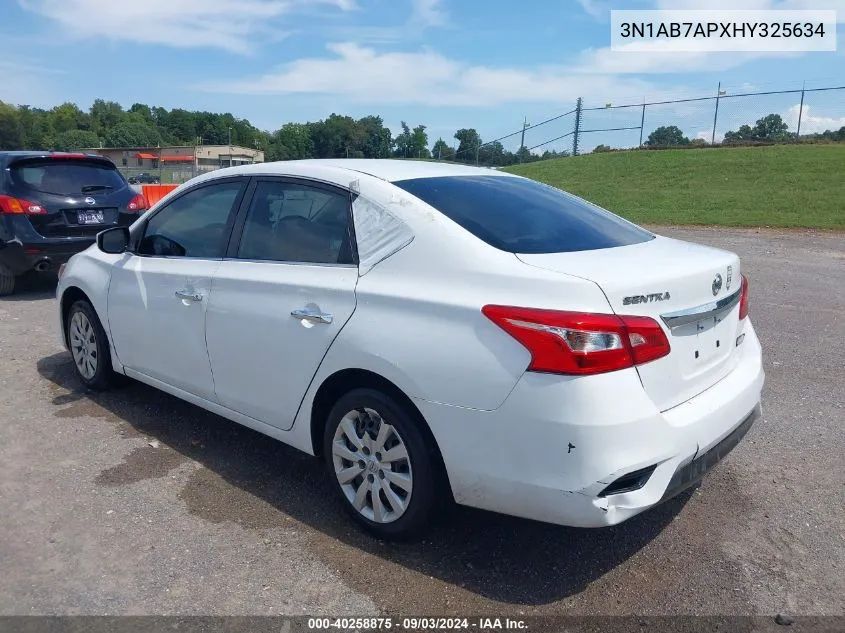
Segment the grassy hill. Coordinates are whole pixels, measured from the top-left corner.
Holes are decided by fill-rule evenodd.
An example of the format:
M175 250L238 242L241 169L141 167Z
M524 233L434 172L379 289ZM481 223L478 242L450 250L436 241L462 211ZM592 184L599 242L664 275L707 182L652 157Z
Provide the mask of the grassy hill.
M594 154L539 162L507 168L512 172L557 186L598 204L637 223L649 224L796 227L845 229L845 144L820 144L690 150L635 151Z

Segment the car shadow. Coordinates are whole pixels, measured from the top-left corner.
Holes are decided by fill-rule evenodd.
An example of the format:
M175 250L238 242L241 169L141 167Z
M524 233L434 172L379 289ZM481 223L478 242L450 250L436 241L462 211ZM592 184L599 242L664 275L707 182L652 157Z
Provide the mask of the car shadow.
M0 302L11 302L41 300L46 299L55 298L56 288L58 280L55 274L45 273L38 273L32 272L22 276L17 280L14 294L8 296L0 297Z
M310 548L355 588L361 581L361 552L503 603L515 605L543 605L571 596L633 556L659 534L689 499L692 490L616 527L593 530L560 527L467 508L456 507L434 525L424 541L416 543L384 543L361 533L343 514L339 502L335 501L322 462L261 434L130 379L114 391L88 392L76 377L69 354L62 352L39 360L38 373L62 389L52 403L65 408L56 410L58 416L93 415L112 419L124 435L144 436L160 442L159 455L166 447L204 466L211 473L192 483L180 495L192 513L212 522L233 521L249 529L291 527L289 517L313 529L318 541L336 540L348 547L337 547L337 543ZM374 565L368 563L363 590L372 589ZM97 479L99 484L118 480L111 471ZM391 582L402 590L390 565ZM266 503L252 503L247 497L254 497ZM164 476L161 471L148 476Z

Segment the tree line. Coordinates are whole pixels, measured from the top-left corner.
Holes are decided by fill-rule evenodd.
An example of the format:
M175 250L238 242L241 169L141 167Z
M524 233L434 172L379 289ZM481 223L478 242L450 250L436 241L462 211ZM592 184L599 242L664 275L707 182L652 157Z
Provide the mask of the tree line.
M65 151L104 147L155 147L165 145L236 145L263 150L267 161L309 158L430 158L496 166L567 156L567 152L544 151L541 155L522 147L516 152L507 151L499 141L485 143L474 128L456 130L451 144L441 137L429 147L429 137L425 125L410 126L403 120L400 133L394 136L380 116L370 115L358 119L337 114L315 122L286 124L272 132L258 129L247 120L237 118L230 113L225 114L179 109L168 109L137 103L126 109L116 102L97 99L86 112L69 102L46 109L0 103L0 151L25 149Z
M845 125L838 130L827 130L821 133L803 134L799 136L789 131L789 127L779 114L771 113L757 120L754 126L746 124L742 125L736 130L732 130L725 133L722 145L757 143L781 143L789 141L845 141ZM660 126L649 135L645 145L651 148L667 147L700 146L708 145L707 141L699 138L691 140L683 134L682 130L676 126ZM603 145L594 149L595 152L610 151L609 147Z

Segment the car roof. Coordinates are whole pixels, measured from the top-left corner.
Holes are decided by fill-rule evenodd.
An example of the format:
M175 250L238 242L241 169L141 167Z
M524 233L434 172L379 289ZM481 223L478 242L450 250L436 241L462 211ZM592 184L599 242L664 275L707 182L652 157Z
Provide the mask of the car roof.
M47 158L56 156L60 157L64 155L69 155L77 157L83 156L87 159L111 162L108 158L97 154L77 152L64 152L45 150L17 150L15 151L0 151L0 162L4 163L8 163L16 160L30 158Z
M251 173L271 173L286 174L289 168L306 166L337 168L366 174L390 182L422 178L465 176L495 176L510 177L510 174L488 168L476 167L457 163L416 160L388 159L307 159L303 160L284 161L246 165L239 168L237 172L247 175Z

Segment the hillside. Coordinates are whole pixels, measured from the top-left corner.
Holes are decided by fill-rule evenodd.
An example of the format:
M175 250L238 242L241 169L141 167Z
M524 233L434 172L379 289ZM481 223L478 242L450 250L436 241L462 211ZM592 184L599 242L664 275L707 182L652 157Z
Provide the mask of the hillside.
M577 157L551 160L511 167L506 170L557 186L585 198L635 222L649 224L691 224L737 226L801 227L835 229L845 229L845 144L820 144L691 150L635 151L592 154Z

